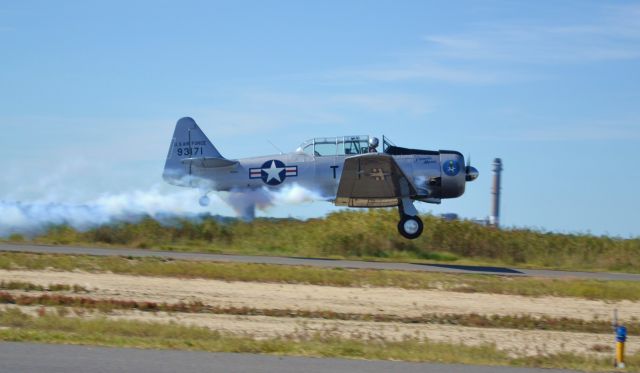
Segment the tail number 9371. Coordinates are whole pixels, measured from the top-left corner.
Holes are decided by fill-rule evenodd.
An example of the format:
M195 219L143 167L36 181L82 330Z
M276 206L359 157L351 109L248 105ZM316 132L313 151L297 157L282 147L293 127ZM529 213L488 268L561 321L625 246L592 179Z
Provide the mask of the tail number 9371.
M180 156L191 156L202 155L203 153L203 147L186 147L182 148L177 148L177 155Z

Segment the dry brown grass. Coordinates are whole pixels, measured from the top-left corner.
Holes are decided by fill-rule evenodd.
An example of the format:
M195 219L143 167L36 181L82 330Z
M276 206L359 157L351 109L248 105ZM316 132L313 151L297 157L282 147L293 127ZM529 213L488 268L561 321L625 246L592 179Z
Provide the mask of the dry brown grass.
M451 274L384 270L334 269L294 266L237 263L198 262L152 258L114 257L100 257L77 255L38 254L2 252L0 256L0 269L22 269L39 270L48 269L67 271L80 270L90 272L107 272L137 275L213 279L231 281L242 281L309 284L350 287L398 287L408 289L437 289L462 292L472 292L532 296L552 296L610 300L640 300L640 282L566 279L552 279L465 274Z
M609 320L587 320L562 317L519 315L482 315L474 313L462 314L447 314L429 313L411 317L388 314L349 313L326 310L284 309L268 309L249 307L227 307L215 305L209 305L199 301L173 303L116 299L98 299L85 296L71 296L56 294L42 294L38 295L16 294L0 291L0 304L13 304L21 306L57 306L98 310L102 312L110 312L114 310L133 310L157 312L204 313L249 316L262 316L292 318L386 322L393 322L413 324L438 324L490 328L504 328L524 330L543 330L568 331L610 334L612 329ZM640 322L627 322L626 325L630 334L640 334Z

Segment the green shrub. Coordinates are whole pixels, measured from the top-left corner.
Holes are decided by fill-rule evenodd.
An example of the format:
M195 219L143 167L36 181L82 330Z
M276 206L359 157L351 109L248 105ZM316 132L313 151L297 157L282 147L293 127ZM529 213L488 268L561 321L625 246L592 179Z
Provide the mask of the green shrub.
M39 242L59 244L88 243L147 248L183 250L320 257L347 257L465 261L593 270L640 271L640 238L626 239L579 234L559 234L526 229L496 229L479 225L469 221L445 221L433 216L424 216L424 234L416 240L406 240L396 232L397 212L391 209L344 211L332 213L323 218L306 220L259 218L250 223L239 221L220 223L210 216L196 220L176 219L160 222L148 217L136 223L123 222L101 226L81 232L64 225L52 227L45 233L33 239Z

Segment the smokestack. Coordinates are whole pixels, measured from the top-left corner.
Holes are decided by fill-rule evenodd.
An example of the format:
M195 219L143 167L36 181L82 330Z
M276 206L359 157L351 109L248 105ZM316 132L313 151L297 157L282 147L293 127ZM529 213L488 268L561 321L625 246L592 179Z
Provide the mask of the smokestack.
M499 218L500 214L499 210L500 206L501 179L501 173L503 169L502 162L500 158L495 158L493 165L494 166L493 171L494 173L492 191L492 210L491 215L489 219L489 225L498 228L499 226Z

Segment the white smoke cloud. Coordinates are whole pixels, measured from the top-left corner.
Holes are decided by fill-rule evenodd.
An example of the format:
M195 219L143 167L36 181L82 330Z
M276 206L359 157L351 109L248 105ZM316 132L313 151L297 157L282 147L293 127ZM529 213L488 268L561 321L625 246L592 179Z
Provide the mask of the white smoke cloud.
M323 198L320 193L304 188L297 184L294 184L290 186L286 186L281 190L274 192L270 192L274 197L273 204L294 204L307 203L319 200L324 200L327 198Z
M265 188L247 191L234 191L220 194L220 196L210 194L210 206L201 206L198 202L200 197L204 194L202 190L188 188L171 192L162 191L158 185L146 190L140 190L115 194L104 194L96 198L81 202L59 202L59 199L46 199L27 202L0 200L0 237L5 237L15 233L31 235L41 232L51 225L67 224L76 229L82 230L119 221L135 221L144 215L159 219L167 216L190 218L203 214L211 213L213 209L219 210L224 200L240 217L249 220L255 216L255 208L264 211L275 205L303 203L321 199L320 195L294 184L275 192Z
M274 190L264 187L260 189L248 190L237 190L222 194L221 197L228 205L232 207L238 216L245 220L250 221L255 217L255 208L264 211L276 205L306 203L323 199L320 194L302 187L297 184L291 184L284 187L278 190Z

